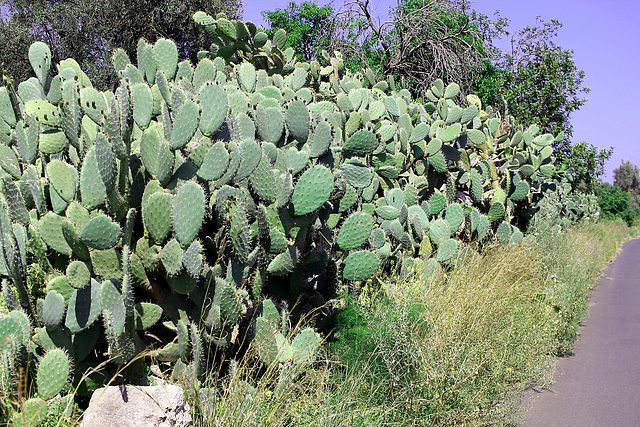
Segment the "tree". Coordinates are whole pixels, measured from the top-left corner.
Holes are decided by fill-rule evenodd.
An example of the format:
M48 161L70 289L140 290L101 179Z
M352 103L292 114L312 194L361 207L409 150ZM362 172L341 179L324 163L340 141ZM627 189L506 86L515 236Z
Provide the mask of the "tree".
M580 142L570 146L571 154L564 159L561 167L569 170L573 179L572 189L577 190L592 194L601 183L600 177L604 175L605 164L610 158L613 152L613 147L607 150L603 149L601 150L591 144L584 142Z
M605 218L612 219L620 218L631 225L637 214L638 213L629 206L630 194L621 190L620 188L614 185L604 184L599 193L598 202L602 210L602 214Z
M511 51L503 55L497 65L501 70L502 79L500 97L505 105L493 105L505 109L521 123L527 126L535 124L545 133L558 134L563 131L564 139L554 145L556 157L562 162L571 156L571 139L573 128L570 118L571 113L579 109L588 99L580 97L591 90L583 85L584 72L577 67L573 59L573 51L560 47L553 41L562 25L558 20L546 22L538 18L537 26L528 26L517 32L511 37Z
M636 211L640 211L640 172L638 167L634 165L628 160L622 162L620 166L613 171L614 175L614 185L618 187L623 191L628 192L630 195L629 204L631 208Z
M130 0L125 2L112 0L87 0L83 2L48 0L0 0L0 7L7 11L0 19L0 37L3 41L3 47L0 51L0 68L15 78L23 80L32 73L27 56L29 45L36 40L44 41L51 49L54 62L70 57L77 60L96 86L102 89L112 87L115 80L110 61L111 51L121 46L135 62L138 39L144 38L152 42L162 37L171 38L176 42L182 57L196 61L198 49L208 45L207 35L198 29L192 19L193 13L199 9L213 15L223 11L233 18L241 17L242 5L240 0L191 0L180 2L161 0Z
M614 177L614 185L618 186L622 191L640 193L640 173L638 167L634 165L628 160L621 162L620 166L613 171Z
M423 96L435 78L460 83L464 93L475 92L481 97L484 105L513 116L526 127L535 124L545 133L563 134L562 141L553 144L558 163L572 172L575 187L588 192L594 191L604 170L604 163L611 157L611 149L599 150L587 142L572 145L571 113L579 109L587 100L580 96L590 91L583 84L584 72L576 67L572 51L559 46L553 41L562 25L557 19L548 22L538 19L537 25L524 28L512 35L510 52L500 52L492 42L498 36L504 34L508 21L497 14L493 20L472 10L467 0L400 0L397 7L391 10L389 21L381 22L376 19L369 0L353 0L346 4L346 11L334 16L330 6L320 7L306 2L299 6L292 2L286 10L265 13L273 28L283 28L291 33L289 45L302 48L306 59L315 58L321 48L343 51L347 68L356 71L368 66L382 76L393 75L401 86L410 88L415 96ZM309 26L309 22L315 22L316 30Z
M375 18L370 0L354 0L347 3L343 12L335 14L331 6L318 7L315 3L306 1L298 5L291 1L286 9L263 12L273 31L279 28L285 29L289 36L288 45L298 51L300 59L322 59L318 54L323 48L328 51L339 50L344 54L346 67L355 72L367 66L382 76L393 75L402 86L411 89L415 96L423 96L434 80L440 78L448 82L459 82L465 88L470 88L471 83L496 57L498 51L490 41L501 32L507 21L499 17L495 21L470 9L469 0L400 0L397 7L391 10L389 21L381 22Z
M293 47L300 61L308 61L319 58L320 51L331 45L331 37L334 35L337 23L333 8L329 5L320 8L315 1L305 1L298 5L292 0L285 9L277 9L273 11L262 11L263 16L271 28L267 33L271 38L276 30L282 28L287 32L288 38L286 47Z
M376 71L383 75L393 75L407 87L411 87L416 96L422 96L436 78L440 78L448 82L457 82L468 88L474 79L486 65L484 61L492 58L497 51L491 42L493 37L501 32L507 21L499 17L494 21L472 10L467 0L401 0L391 14L391 20L383 23L375 19L369 0L354 0L348 4L348 9L340 16L351 23L344 38L345 47Z

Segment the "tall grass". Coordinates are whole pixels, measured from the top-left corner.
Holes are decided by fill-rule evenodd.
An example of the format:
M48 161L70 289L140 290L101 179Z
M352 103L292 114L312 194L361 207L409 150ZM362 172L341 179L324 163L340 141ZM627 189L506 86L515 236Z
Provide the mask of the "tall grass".
M217 388L206 405L192 399L196 415L202 425L229 426L247 425L356 426L400 425L510 425L518 422L518 394L532 383L547 383L553 356L569 351L575 342L579 323L586 311L588 293L607 263L614 258L629 231L622 223L604 221L598 224L581 225L563 234L538 234L535 241L514 246L495 246L472 254L457 268L427 280L418 272L407 279L387 278L379 289L358 301L346 294L336 303L340 308L333 317L336 332L328 339L323 359L275 392L280 366L261 368L248 358L229 377L209 379Z

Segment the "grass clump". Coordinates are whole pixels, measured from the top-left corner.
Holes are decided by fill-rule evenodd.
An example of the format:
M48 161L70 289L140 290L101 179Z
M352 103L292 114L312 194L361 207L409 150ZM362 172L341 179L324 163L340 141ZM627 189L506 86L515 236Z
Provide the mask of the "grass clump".
M556 311L557 317L554 329L555 348L553 353L559 356L569 353L577 340L580 323L587 313L588 305L588 295L600 276L601 272L620 250L623 241L630 236L630 229L621 221L606 221L596 223L587 223L574 227L566 233L559 233L551 235L538 234L537 244L543 267L541 274L544 278L546 283L543 294L546 301Z

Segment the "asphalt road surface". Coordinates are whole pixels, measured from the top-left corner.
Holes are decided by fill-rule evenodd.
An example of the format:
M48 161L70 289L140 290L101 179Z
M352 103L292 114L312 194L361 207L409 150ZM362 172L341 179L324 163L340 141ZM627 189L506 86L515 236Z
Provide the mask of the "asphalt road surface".
M531 427L570 427L575 426L586 427L595 426L599 427L640 426L640 238L626 243L614 263L608 267L590 299L590 311L580 331L580 337L572 355L558 360L555 376L555 381L550 390L537 390L530 393L529 406L523 425Z

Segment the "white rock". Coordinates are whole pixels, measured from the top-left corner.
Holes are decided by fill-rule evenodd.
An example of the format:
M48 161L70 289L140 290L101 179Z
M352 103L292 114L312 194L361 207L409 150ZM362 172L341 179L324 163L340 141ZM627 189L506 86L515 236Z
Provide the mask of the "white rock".
M184 427L191 425L192 419L189 406L185 398L184 392L180 386L167 384L158 386L113 386L101 388L93 392L89 406L83 415L82 427Z

